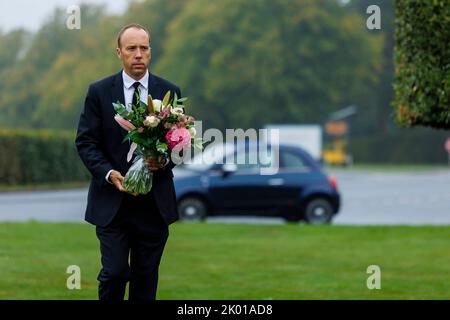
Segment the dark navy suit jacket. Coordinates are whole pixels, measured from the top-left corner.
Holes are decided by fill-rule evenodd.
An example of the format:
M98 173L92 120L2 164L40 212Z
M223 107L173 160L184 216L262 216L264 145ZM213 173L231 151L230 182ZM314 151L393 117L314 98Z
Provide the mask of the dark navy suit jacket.
M124 194L117 190L115 186L107 182L105 178L109 170L113 169L119 171L124 177L132 162L127 162L126 157L129 150L129 142L122 142L127 132L118 125L114 119L115 112L112 103L119 101L125 104L122 71L90 85L86 96L84 108L80 116L75 143L80 157L85 165L92 175L92 179L89 188L85 220L95 225L103 227L109 224L119 210ZM167 166L154 172L152 191L146 195L139 195L138 197L153 197L164 220L168 225L176 221L178 216L172 169L174 165L171 161ZM170 90L172 98L176 94L181 97L180 89L169 81L149 73L148 91L152 98L162 100L166 92Z

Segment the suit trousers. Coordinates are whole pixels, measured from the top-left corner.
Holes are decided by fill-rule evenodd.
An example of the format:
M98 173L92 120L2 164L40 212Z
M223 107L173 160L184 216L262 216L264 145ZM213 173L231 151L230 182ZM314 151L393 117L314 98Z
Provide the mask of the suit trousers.
M129 282L129 300L155 300L158 280L159 265L169 233L168 227L159 212L153 196L134 196L125 194L120 209L110 224L104 227L96 226L96 233L100 243L101 258L102 268L97 278L99 282L98 294L100 300L124 300L127 282Z

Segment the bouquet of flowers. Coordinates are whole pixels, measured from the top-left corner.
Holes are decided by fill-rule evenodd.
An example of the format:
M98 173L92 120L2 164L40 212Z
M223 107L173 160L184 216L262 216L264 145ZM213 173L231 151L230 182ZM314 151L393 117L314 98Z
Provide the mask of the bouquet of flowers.
M143 158L150 158L155 160L159 163L166 163L172 160L170 156L176 152L180 153L183 149L191 146L202 149L203 146L201 138L195 138L196 132L194 125L194 117L186 115L182 103L188 98L179 98L175 95L172 100L170 96L170 92L167 92L162 101L148 96L147 104L138 100L138 105L131 105L130 110L125 107L121 102L113 103L116 114L114 118L117 123L128 132L123 141L124 142L130 140L132 143L127 158L128 163L132 158L133 154L136 154L132 165L126 174L122 183L123 187L128 191L137 194L146 194L151 191L153 174L146 162Z

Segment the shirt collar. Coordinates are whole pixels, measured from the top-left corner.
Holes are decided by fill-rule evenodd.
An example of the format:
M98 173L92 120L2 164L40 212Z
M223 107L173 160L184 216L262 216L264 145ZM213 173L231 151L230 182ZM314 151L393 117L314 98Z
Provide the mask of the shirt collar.
M148 90L149 73L147 69L146 72L144 76L140 79L137 81L129 76L123 69L122 74L123 82L126 89L130 89L135 82L139 82L141 86Z

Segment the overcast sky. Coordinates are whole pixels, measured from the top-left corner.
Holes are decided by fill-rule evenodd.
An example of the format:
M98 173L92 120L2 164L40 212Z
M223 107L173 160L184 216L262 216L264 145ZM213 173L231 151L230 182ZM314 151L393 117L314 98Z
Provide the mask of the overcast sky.
M4 31L10 31L10 30L18 27L22 27L30 31L37 31L46 18L50 15L56 7L66 8L72 5L76 5L81 3L98 4L107 4L108 11L112 13L122 13L127 7L129 0L75 0L0 0L0 29Z

